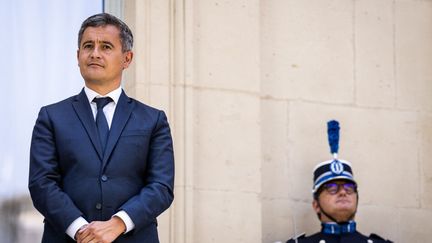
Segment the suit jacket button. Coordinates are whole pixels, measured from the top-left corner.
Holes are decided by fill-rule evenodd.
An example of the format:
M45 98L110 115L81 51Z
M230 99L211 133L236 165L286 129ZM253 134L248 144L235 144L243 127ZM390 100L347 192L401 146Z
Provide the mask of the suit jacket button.
M104 182L108 180L108 177L106 175L102 175L101 180Z
M95 207L96 207L97 211L98 210L102 209L102 205L99 203L97 203Z

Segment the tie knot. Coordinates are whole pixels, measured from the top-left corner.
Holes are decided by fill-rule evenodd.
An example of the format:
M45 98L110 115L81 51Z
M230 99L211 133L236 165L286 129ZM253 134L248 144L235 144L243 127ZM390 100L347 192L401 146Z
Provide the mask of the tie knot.
M104 97L102 98L94 98L93 100L97 105L97 109L99 110L103 108L105 106L113 100L109 97Z

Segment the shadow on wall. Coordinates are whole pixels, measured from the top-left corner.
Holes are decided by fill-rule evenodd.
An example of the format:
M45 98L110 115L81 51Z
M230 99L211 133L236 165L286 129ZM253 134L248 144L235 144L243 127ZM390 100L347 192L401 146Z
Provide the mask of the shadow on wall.
M0 226L0 242L30 243L40 242L42 236L43 224L43 217L33 207L31 200L28 196L24 196L6 200L0 202L0 213L1 217Z

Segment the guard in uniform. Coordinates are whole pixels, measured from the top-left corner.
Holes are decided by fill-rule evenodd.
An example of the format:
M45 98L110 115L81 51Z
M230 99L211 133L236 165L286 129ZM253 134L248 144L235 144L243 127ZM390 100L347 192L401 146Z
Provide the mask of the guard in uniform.
M313 208L317 214L322 226L321 231L310 236L301 235L288 240L287 243L385 243L383 242L391 243L391 241L386 240L375 234L372 234L368 237L360 233L356 230L356 223L354 219L357 210L358 202L358 195L357 184L353 177L353 171L349 162L337 158L339 139L339 123L333 120L328 122L328 138L333 159L320 163L314 169L313 180Z

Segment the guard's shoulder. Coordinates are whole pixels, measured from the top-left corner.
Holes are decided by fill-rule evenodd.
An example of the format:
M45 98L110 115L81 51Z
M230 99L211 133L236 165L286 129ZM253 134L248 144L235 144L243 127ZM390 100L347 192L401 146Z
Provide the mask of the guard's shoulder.
M308 236L307 237L305 233L303 233L294 237L286 242L287 243L313 243L318 242L318 238L319 240L322 235L319 231L318 233Z
M305 233L301 233L301 234L295 236L287 241L286 243L295 243L296 241L297 239L298 241L303 239L307 236L306 235Z
M372 233L371 235L370 233L369 239L373 241L371 242L377 243L382 242L389 243L393 243L392 241L388 240L387 240L376 234Z

